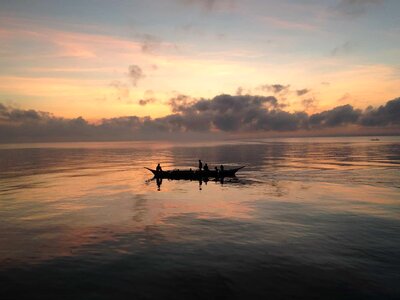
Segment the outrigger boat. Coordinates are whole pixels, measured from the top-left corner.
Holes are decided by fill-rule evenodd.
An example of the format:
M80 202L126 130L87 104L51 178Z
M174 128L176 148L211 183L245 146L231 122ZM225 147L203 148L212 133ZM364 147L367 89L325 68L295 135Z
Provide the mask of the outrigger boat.
M243 166L231 169L225 169L222 171L218 170L211 170L207 171L201 170L174 170L158 171L145 167L148 170L152 172L155 178L176 179L185 179L190 180L194 179L213 178L235 177L236 172L245 167Z

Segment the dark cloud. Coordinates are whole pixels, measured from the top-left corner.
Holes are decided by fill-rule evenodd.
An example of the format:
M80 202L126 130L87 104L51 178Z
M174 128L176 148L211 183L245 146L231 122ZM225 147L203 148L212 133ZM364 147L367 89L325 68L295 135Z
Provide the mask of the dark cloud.
M344 15L353 16L364 14L369 8L376 6L383 3L385 1L381 0L340 0L340 1L336 7L336 10Z
M269 85L271 84L266 84L259 87L259 89L260 89L267 92L271 92L275 94L284 93L290 92L289 91L290 85L275 84Z
M241 95L235 95L235 96L223 94L215 97L210 100L203 99L199 100L194 100L184 96L178 97L179 101L175 98L170 103L174 112L179 114L183 130L199 130L210 129L229 132L265 131L276 130L274 131L294 130L301 127L306 119L306 114L302 113L297 113L293 114L280 110L278 100L272 96L267 97L263 96Z
M139 66L135 65L130 65L128 68L128 75L134 87L135 86L136 86L138 81L143 78L145 77L145 76L142 70Z
M178 95L178 96L171 98L168 102L168 103L171 107L171 108L174 113L182 111L186 108L194 104L196 101L190 97L185 95Z
M296 91L297 96L302 96L310 92L310 90L308 89L301 89Z
M384 106L380 106L380 107L376 109L369 107L363 115L361 119L361 124L365 126L379 126L396 125L400 125L400 98L398 98L387 102Z
M349 124L356 124L361 115L361 110L355 110L351 105L347 104L347 105L335 107L334 109L311 115L309 119L309 123L311 127L319 127L317 128L326 127L334 127Z
M257 87L256 90L260 90L262 91L271 93L277 96L280 100L281 101L286 100L286 98L285 97L289 94L294 94L300 97L310 92L311 90L306 88L295 90L291 90L290 85L286 85L277 83L279 84L265 84ZM286 106L285 103L281 103L279 107L283 108Z
M154 98L148 98L146 99L140 99L138 103L140 104L138 105L145 106L148 104L153 103L157 100Z
M196 6L206 11L213 11L217 9L222 9L222 10L226 9L230 9L231 11L235 5L235 0L177 0L179 3L190 6Z
M50 114L49 113L32 110L12 109L10 109L4 105L0 103L0 120L6 120L6 121L18 123L19 122L26 122L35 121L39 120L43 118L49 118Z
M139 100L139 105L143 106L147 106L145 105L156 102L156 98L154 96L154 92L151 90L146 90L144 94L144 98Z
M370 107L364 111L354 108L350 105L339 106L329 110L310 115L304 112L290 112L282 110L277 98L272 96L236 95L221 94L211 99L196 99L183 95L176 96L168 101L173 113L164 117L158 118L132 116L104 119L96 124L91 124L81 117L71 119L59 118L49 113L32 110L25 110L13 108L0 103L0 142L31 141L103 140L126 140L173 137L185 133L210 133L227 132L231 133L264 132L288 132L305 131L311 133L328 128L335 129L344 128L348 125L354 125L360 128L383 128L400 130L400 98L392 100L377 108ZM308 104L313 104L311 99Z
M67 140L71 138L78 140L86 140L91 133L93 125L88 124L88 122L81 117L73 119L65 119L52 116L51 114L31 111L25 111L24 113L18 112L19 118L15 119L16 112L14 110L10 110L10 118L7 119L7 122L0 122L0 141L33 141L38 140L42 141L61 140Z

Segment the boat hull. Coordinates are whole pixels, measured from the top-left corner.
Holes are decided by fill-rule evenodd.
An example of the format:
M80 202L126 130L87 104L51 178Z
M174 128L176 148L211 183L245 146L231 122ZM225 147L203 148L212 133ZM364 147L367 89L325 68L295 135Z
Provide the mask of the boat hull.
M153 169L145 168L153 173L154 177L158 178L173 179L182 179L193 180L205 178L217 178L232 177L236 176L236 172L244 167L243 165L242 167L231 169L227 169L222 172L214 170L207 171L201 170L203 171L179 170L157 171Z

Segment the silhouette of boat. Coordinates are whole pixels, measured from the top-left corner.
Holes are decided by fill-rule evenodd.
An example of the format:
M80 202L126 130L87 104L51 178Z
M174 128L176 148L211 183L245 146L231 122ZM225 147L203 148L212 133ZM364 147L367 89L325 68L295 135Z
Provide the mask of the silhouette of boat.
M231 169L225 169L224 171L208 170L210 171L188 170L174 170L158 171L145 167L148 170L152 172L155 178L176 179L189 179L187 180L193 179L212 178L235 177L236 172L245 167L243 166Z

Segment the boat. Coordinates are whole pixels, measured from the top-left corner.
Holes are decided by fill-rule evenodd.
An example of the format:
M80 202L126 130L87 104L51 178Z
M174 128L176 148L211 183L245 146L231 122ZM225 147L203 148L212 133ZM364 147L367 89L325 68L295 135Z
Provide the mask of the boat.
M245 167L243 166L231 169L224 169L224 171L211 170L207 171L201 170L178 170L180 169L175 170L157 171L153 169L145 167L148 170L152 172L155 178L176 179L188 179L186 180L196 179L196 180L204 178L218 178L231 177L235 177L236 172Z

